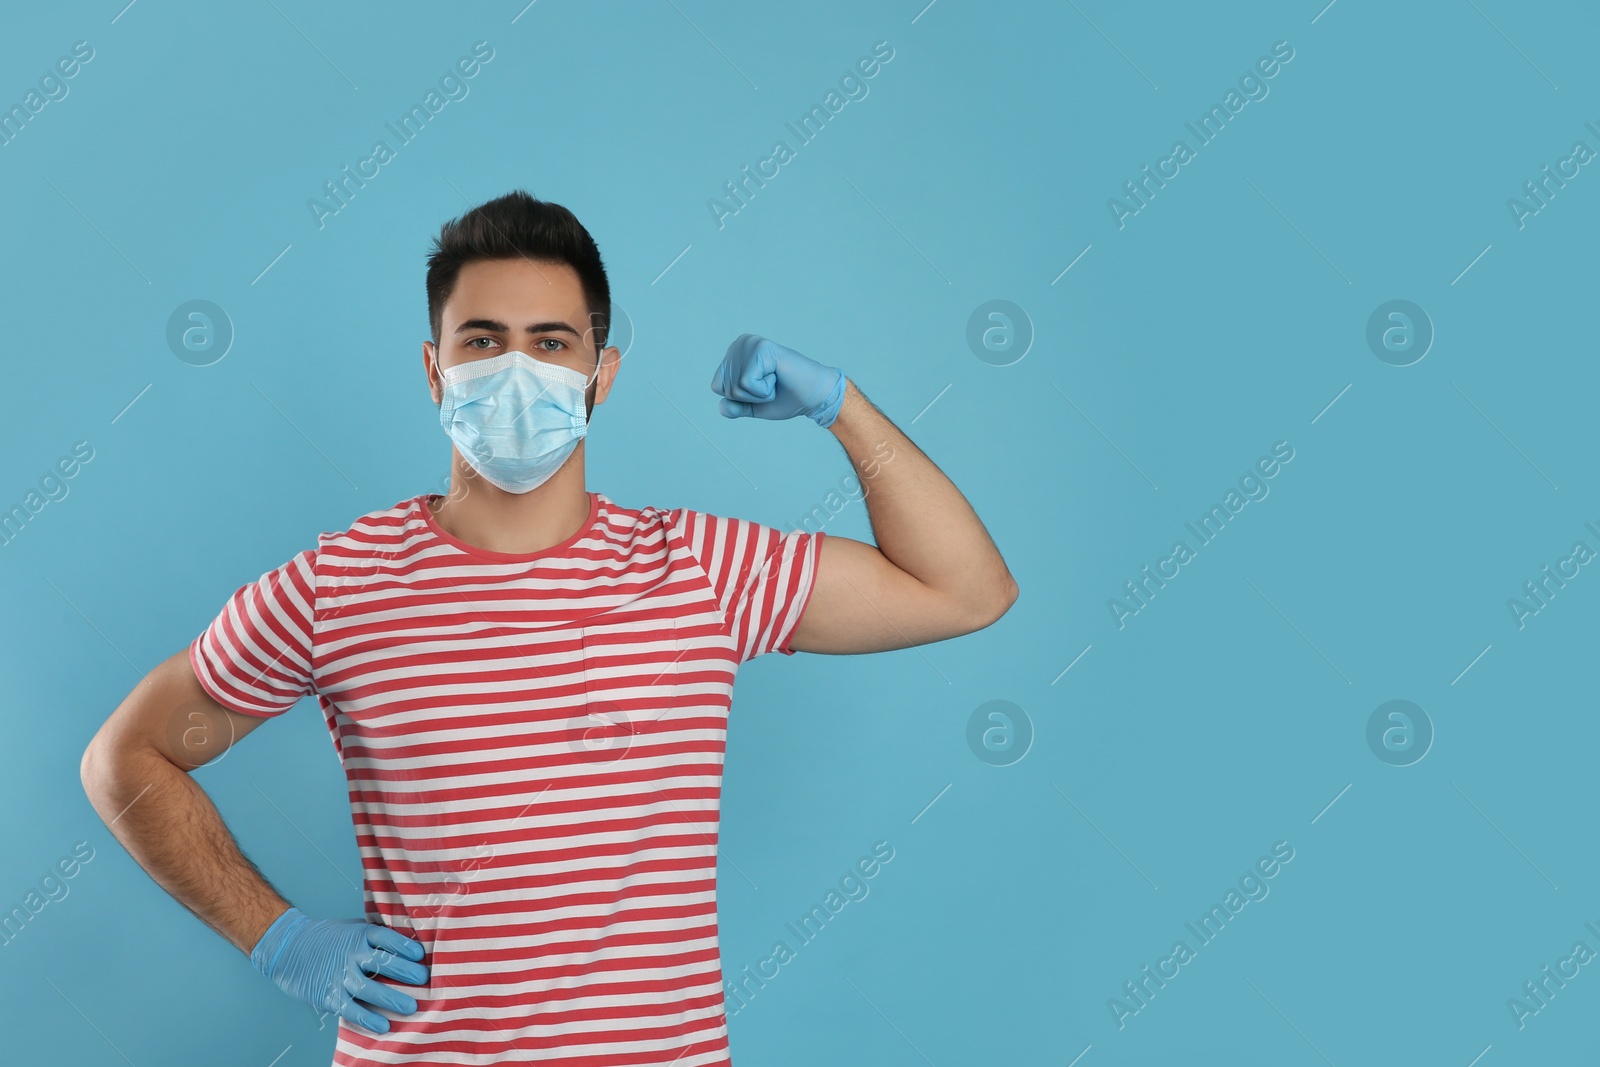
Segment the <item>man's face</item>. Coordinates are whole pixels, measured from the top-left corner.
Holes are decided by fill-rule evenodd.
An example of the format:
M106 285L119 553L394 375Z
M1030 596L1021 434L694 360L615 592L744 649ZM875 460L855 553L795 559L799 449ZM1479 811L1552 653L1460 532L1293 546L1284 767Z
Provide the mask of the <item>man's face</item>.
M591 322L578 273L565 263L518 258L474 261L461 268L455 288L441 312L440 337L436 353L432 342L423 342L423 355L432 397L436 404L442 403L443 385L434 368L435 357L440 369L520 350L538 360L569 368L591 380L586 395L588 413L606 398L619 366L620 353L615 346L596 352L597 324Z

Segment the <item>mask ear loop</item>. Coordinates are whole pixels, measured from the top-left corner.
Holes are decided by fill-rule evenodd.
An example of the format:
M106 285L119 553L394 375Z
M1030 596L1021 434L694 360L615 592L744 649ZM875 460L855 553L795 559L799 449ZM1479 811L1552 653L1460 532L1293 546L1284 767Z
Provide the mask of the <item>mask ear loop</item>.
M600 371L603 366L603 360L604 346L597 353L595 369L593 376L586 376L586 381L580 392L587 403L590 388L597 382ZM587 428L591 414L586 411L584 417L584 423Z
M585 384L583 388L586 394L588 389L598 378L600 372L604 365L603 355L606 348L611 346L607 344L600 346L597 352L596 362L593 376L586 376ZM609 334L609 323L607 329L607 343L610 339ZM590 328L592 333L593 327Z
M603 364L602 362L603 350L597 354L596 363L593 375L586 374L584 383L580 390L586 393L591 386L597 381L600 370Z

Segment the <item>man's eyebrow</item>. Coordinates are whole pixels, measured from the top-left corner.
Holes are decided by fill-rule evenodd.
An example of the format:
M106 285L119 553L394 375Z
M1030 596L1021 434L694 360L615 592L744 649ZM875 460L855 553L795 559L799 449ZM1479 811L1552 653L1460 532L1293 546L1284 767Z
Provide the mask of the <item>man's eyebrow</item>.
M509 332L509 328L505 323L495 320L479 318L464 321L455 330L456 334L477 330L504 333ZM556 332L565 332L577 337L582 336L570 325L561 321L534 322L526 328L526 332L531 335Z

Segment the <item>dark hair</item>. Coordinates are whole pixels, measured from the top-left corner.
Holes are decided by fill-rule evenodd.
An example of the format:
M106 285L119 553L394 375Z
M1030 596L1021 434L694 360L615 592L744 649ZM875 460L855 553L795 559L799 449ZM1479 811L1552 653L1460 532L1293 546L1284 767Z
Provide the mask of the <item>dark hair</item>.
M437 346L442 328L442 310L454 290L462 265L478 260L524 258L534 261L560 261L572 267L580 278L598 351L607 344L611 313L609 284L599 249L588 231L566 207L538 199L519 189L474 208L443 226L428 257L426 284L432 339Z

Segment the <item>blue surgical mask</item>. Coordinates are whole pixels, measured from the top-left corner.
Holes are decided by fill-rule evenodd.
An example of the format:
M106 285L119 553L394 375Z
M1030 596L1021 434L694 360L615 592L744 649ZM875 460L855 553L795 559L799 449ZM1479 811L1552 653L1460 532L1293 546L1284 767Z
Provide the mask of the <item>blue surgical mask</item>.
M536 359L518 350L490 358L468 361L449 368L437 368L444 392L440 410L441 424L466 462L489 482L507 492L523 494L546 482L564 463L587 432L585 393L590 379L578 371Z

